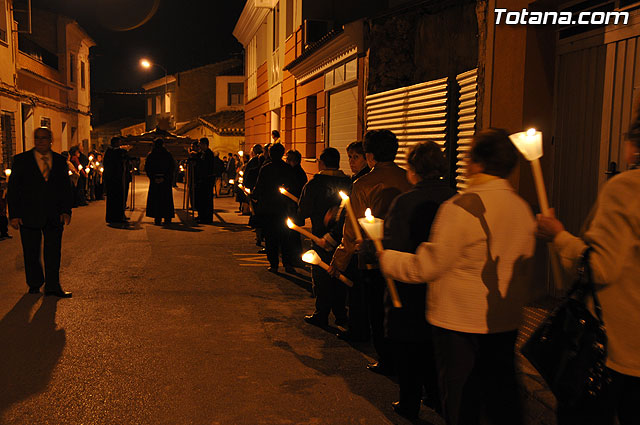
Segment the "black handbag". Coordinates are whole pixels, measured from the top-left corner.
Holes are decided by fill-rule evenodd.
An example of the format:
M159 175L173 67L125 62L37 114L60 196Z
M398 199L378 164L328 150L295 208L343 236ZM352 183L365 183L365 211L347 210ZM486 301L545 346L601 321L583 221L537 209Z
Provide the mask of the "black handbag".
M593 283L589 260L591 248L588 248L582 256L578 278L564 299L548 316L521 348L521 352L537 370L546 382L559 402L567 406L576 406L594 401L607 390L610 378L605 365L607 354L607 338L604 323L602 319L602 310ZM595 318L586 305L585 300L590 294L593 298Z

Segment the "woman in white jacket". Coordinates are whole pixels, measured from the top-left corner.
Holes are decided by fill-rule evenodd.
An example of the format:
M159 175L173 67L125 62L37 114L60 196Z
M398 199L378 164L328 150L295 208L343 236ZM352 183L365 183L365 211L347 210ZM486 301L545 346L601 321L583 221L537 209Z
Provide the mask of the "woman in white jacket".
M381 270L388 276L407 283L428 283L426 318L433 327L435 356L439 374L439 385L444 417L449 425L478 423L483 406L492 423L515 425L522 423L522 418L515 369L514 347L523 307L530 299L530 281L532 261L535 248L535 221L527 203L519 197L506 179L518 162L518 155L504 130L491 129L475 134L470 154L468 190L446 201L440 208L433 225L429 241L421 244L415 254L386 250L380 256Z

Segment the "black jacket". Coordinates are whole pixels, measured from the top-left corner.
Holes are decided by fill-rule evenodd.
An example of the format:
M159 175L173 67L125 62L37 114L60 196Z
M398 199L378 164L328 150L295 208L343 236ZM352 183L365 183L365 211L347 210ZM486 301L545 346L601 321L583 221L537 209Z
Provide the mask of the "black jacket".
M73 188L69 177L66 159L57 153L52 152L52 165L49 175L48 181L45 181L39 168L32 149L17 155L13 158L12 173L8 182L8 191L7 196L10 218L20 218L25 227L39 228L44 227L47 222L54 223L59 223L61 214L65 213L70 215L73 204Z
M159 147L152 150L147 157L145 164L145 171L150 180L147 200L146 213L147 216L157 218L170 218L174 217L174 209L172 189L173 174L175 166L175 162L170 152L163 147Z
M214 156L213 152L209 149L206 149L201 155L196 164L195 176L198 183L212 183L214 178L214 169L215 165Z
M291 187L290 192L293 195L299 198L301 195L302 190L308 180L306 173L299 164L293 168L295 182L294 186Z
M262 164L259 156L254 156L256 157L251 158L245 167L243 179L244 186L252 190L254 189L256 184L259 172Z
M428 241L432 223L441 204L457 193L443 181L437 180L420 181L414 188L396 197L392 203L386 217L384 225L384 245L385 249L414 253L421 243ZM427 332L427 323L425 318L426 284L415 285L395 281L403 305L401 309L392 308L390 300L386 301L385 329L388 337L395 340L406 341L419 341L425 339Z
M278 215L283 216L289 214L291 210L295 208L294 202L279 192L279 187L283 186L289 191L295 183L293 170L288 164L281 160L275 160L263 166L260 170L252 197L257 203L258 213L268 215Z
M331 230L325 219L328 211L333 208L337 208L341 203L340 190L348 194L351 192L351 179L339 170L323 170L313 176L312 178L304 187L298 203L298 224L303 225L306 218L310 218L312 225L312 233L317 236L321 237Z

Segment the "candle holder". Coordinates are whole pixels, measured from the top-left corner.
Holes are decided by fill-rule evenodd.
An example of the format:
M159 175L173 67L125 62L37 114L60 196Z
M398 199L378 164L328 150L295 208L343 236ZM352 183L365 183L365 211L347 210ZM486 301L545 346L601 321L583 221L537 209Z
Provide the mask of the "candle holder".
M328 271L329 267L326 263L322 261L318 254L313 250L309 250L302 255L302 259L305 263L316 265L320 267L326 271ZM344 275L340 273L338 279L346 285L353 288L353 282Z
M374 217L369 207L365 212L365 217L358 220L361 225L369 237L374 243L377 252L380 253L384 250L382 242L384 231L384 220ZM396 288L395 283L391 278L387 277L385 279L392 301L394 307L401 308L402 304Z

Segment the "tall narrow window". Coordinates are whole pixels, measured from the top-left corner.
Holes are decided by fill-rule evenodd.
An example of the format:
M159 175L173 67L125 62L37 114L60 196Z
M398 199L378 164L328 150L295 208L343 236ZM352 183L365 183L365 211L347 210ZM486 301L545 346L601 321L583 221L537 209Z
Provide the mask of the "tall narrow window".
M84 61L81 61L81 73L80 77L81 81L81 88L84 89L85 89L85 65Z
M153 101L151 97L150 97L148 98L147 99L147 115L149 116L153 115Z
M160 95L157 95L156 98L156 104L155 113L157 114L161 114L162 112L162 99Z
M165 93L164 97L165 103L165 108L164 112L166 113L170 113L171 111L171 93Z
M7 31L8 26L7 25L7 19L6 8L7 10L6 0L0 0L0 40L6 42L8 42Z
M286 0L286 11L285 9L286 19L285 38L287 38L292 34L293 30L293 16L294 0Z
M242 105L243 103L244 87L244 83L228 83L228 105L233 106Z
M69 58L69 80L72 84L75 80L75 65L76 61L74 53L70 53Z
M280 17L280 13L279 2L277 2L275 7L273 11L273 49L271 50L275 51L278 48L279 44L279 37Z

